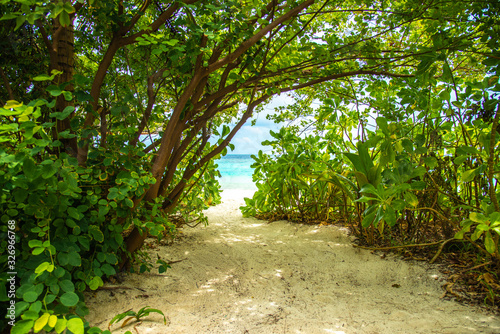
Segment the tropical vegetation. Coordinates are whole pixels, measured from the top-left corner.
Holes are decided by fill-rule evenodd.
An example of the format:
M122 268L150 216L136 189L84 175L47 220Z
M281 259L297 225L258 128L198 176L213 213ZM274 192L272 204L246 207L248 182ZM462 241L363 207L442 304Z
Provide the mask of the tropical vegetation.
M258 154L255 166L259 190L244 210L245 214L277 215L291 220L316 221L344 220L369 244L390 231L399 233L395 242L423 242L432 233L445 238L464 238L480 249L492 264L498 260L500 212L497 196L498 158L498 68L499 4L495 1L396 0L302 1L185 1L0 0L0 87L0 182L1 186L0 279L6 284L9 270L18 273L14 334L45 331L99 334L103 330L89 327L83 291L99 289L110 276L127 269L147 270L152 266L134 259L148 236L161 238L173 236L178 226L195 221L204 222L202 210L220 200L215 159L226 154L237 131L273 97L284 93L295 97L296 104L275 114L276 122L292 121L289 126L273 134L272 155ZM4 284L0 285L0 301L11 301ZM158 259L160 270L168 269L168 262ZM14 231L15 247L8 241Z

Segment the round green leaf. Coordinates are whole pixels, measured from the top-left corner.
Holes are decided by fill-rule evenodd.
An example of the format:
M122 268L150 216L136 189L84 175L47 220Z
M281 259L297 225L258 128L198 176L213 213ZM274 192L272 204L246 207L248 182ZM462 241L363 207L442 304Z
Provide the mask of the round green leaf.
M55 294L59 294L60 288L61 287L57 284L55 283L50 285L50 291Z
M69 262L69 257L68 253L64 252L59 252L57 255L57 257L58 261L61 266L66 266Z
M57 322L55 326L55 330L57 333L61 333L62 332L66 329L67 321L66 319L62 318L58 318Z
M99 287L103 285L103 281L102 280L99 276L96 276L90 281L89 286L91 290L95 290L99 288Z
M67 328L72 332L75 334L84 334L84 326L83 321L79 318L71 318L73 319L69 319L67 323Z
M23 297L22 297L24 301L31 303L37 300L39 294L33 290L30 290L23 294Z
M101 266L101 269L106 275L110 276L116 274L114 267L107 263L106 263Z
M78 303L79 299L78 295L76 293L72 292L65 292L60 298L61 303L65 306L69 307L73 307L74 306Z
M57 296L53 294L47 294L44 299L44 303L46 304L50 304L55 300Z
M103 242L104 240L104 236L100 229L96 226L95 225L91 225L90 227L89 225L89 234L98 242Z
M70 280L63 280L59 282L59 285L64 292L74 292L74 285L72 281Z
M81 264L81 258L80 254L74 251L68 254L69 258L68 257L69 262L68 263L73 266L80 266Z
M125 201L126 205L131 208L132 208L134 204L133 205L133 201L128 198L126 198Z

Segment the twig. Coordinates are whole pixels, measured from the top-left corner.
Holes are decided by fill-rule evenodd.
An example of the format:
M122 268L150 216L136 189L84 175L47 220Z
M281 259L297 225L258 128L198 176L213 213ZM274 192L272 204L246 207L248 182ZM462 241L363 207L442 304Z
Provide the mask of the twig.
M457 239L451 238L442 242L441 245L438 250L434 257L429 261L430 264L434 263L438 257L441 253L445 245L450 242Z
M96 290L117 290L121 289L128 290L137 289L143 292L147 292L143 289L135 287L119 286L103 286L101 287L100 287Z
M365 249L370 250L388 250L401 248L414 247L422 247L435 245L453 240L454 239L448 239L448 240L436 242L421 244L404 245L385 247L370 247L355 245L353 245L353 247Z
M15 100L13 92L10 85L9 81L2 68L0 66L0 75L2 78L6 89L8 93L10 101L11 100Z
M494 168L495 149L496 135L496 130L499 122L500 114L500 107L498 107L493 121L490 139L489 155L488 160L488 181L489 185L490 199L494 207L496 212L500 211L500 207L497 199L493 180Z
M464 237L467 241L471 243L482 252L486 255L489 256L491 256L491 254L483 248L480 246L469 237L466 234Z
M457 224L449 219L441 213L435 209L431 207L421 207L419 208L406 208L406 210L416 211L419 210L428 210L433 212L437 214L440 218L449 222L451 226L456 226Z
M457 274L461 274L471 270L474 270L482 267L493 263L493 261L491 261L478 265L475 266L467 269L462 270Z

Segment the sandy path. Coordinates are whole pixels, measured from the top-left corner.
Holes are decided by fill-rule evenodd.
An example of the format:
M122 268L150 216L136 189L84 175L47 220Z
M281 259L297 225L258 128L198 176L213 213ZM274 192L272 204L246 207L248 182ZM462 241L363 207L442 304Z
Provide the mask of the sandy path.
M159 316L152 314L141 324L136 327L138 333L370 333L500 333L500 319L454 302L440 299L442 293L439 272L417 264L411 264L389 256L384 259L367 251L353 248L344 230L332 226L316 227L279 222L267 223L259 220L242 218L238 208L242 203L242 192L225 192L223 204L207 210L210 226L185 230L185 238L171 246L155 250L166 260L186 259L172 265L172 269L161 275L153 274L129 275L121 285L134 288L98 292L89 302L91 324L105 328L113 316L129 309L137 310L146 305L163 310L170 320L166 327ZM123 333L126 329L135 332L132 325L112 332Z

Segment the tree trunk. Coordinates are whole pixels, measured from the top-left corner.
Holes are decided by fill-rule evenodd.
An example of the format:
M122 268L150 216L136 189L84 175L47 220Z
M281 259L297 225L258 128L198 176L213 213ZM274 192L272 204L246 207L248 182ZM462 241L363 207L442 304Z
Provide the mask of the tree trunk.
M57 18L53 20L53 25L51 61L50 71L55 70L62 71L62 74L55 77L53 85L63 85L65 91L74 92L74 87L72 83L74 72L74 28L72 23L68 26L62 26ZM77 142L76 138L59 138L59 133L71 129L70 121L74 114L74 113L62 120L56 120L56 128L53 134L53 139L62 141L65 152L72 156L76 156L77 152ZM62 112L67 106L74 106L73 100L67 101L64 95L62 94L57 97L55 107L57 112Z

